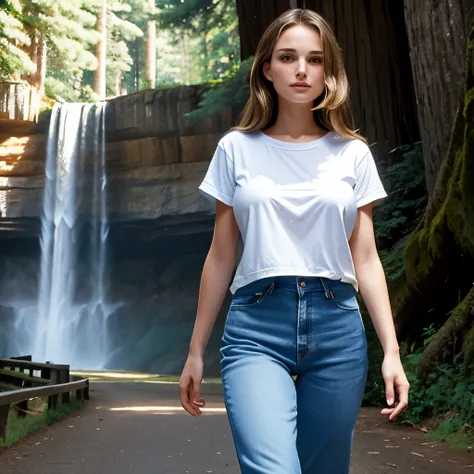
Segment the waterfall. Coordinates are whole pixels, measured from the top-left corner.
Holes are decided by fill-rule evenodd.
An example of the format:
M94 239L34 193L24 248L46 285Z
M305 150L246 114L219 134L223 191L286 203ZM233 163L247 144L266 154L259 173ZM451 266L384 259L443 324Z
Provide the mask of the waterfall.
M102 368L108 356L107 337L107 317L109 312L106 302L106 250L107 230L105 143L104 119L106 104L94 104L75 104L55 105L52 113L47 148L45 183L41 224L41 259L38 300L35 329L31 334L29 343L34 360L44 360L69 364L75 368Z

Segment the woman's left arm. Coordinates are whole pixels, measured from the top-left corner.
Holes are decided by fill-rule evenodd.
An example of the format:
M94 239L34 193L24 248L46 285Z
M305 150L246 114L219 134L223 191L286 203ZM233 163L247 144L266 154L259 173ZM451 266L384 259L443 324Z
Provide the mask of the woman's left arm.
M391 421L407 407L409 386L401 361L384 271L376 247L372 215L373 203L358 208L357 220L349 243L353 259L360 292L371 318L384 352L384 358L382 366L382 375L384 380L387 403L390 408L382 409L382 414L388 414Z

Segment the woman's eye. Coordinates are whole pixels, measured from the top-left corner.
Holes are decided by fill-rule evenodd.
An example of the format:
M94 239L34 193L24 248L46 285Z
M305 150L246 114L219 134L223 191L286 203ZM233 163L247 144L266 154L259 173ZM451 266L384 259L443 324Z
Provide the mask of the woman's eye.
M320 57L314 57L310 59L310 62L319 64L320 63L322 62L322 58Z
M288 55L285 55L280 58L283 61L291 60L292 58L292 57Z

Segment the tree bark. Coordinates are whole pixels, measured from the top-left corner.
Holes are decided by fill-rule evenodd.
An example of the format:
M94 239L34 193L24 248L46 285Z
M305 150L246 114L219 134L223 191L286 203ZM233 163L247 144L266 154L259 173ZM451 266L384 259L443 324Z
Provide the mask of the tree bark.
M96 29L101 34L102 38L96 47L96 55L98 62L98 66L94 73L94 81L93 88L95 93L103 100L106 96L106 63L107 41L107 0L103 0L102 6L101 6L99 11Z
M306 7L319 13L330 23L342 49L347 73L351 89L351 102L355 125L371 144L377 143L379 152L385 153L398 146L414 142L419 139L413 83L409 54L407 33L405 28L403 3L390 0L305 0Z
M282 13L290 8L290 0L283 0L263 1L255 2L255 0L237 0L236 3L239 22L239 28L241 51L241 60L247 59L255 53L259 40L265 30L271 23L275 19Z
M146 60L146 82L148 88L155 88L156 82L156 21L149 21L147 28L147 37ZM148 0L150 13L153 14L155 13L155 0Z
M114 87L115 91L115 94L117 97L122 95L122 80L123 78L122 73L119 69L116 73L115 79L115 83Z
M472 269L474 265L474 235L472 228L474 217L474 126L474 21L471 27L465 63L471 66L465 71L462 92L462 99L456 112L447 147L447 152L437 175L433 193L427 207L422 225L409 239L405 253L405 285L392 301L399 338L408 342L419 340L422 329L432 323L443 325L429 344L419 361L418 376L424 378L437 363L449 361L458 354L462 343L464 355L464 369L468 371L474 369L474 335L470 332L474 318L474 290L472 281Z
M37 59L36 63L37 65L37 69L35 77L35 82L34 84L38 91L40 95L44 95L44 91L46 75L47 59L47 47L45 39L41 37L39 40L37 55Z
M431 197L439 168L448 150L451 127L456 111L463 97L463 81L465 69L465 56L467 32L467 18L469 10L474 7L474 0L452 0L448 1L430 0L405 0L405 15L411 54L411 62L412 66L425 167L425 175L428 192Z

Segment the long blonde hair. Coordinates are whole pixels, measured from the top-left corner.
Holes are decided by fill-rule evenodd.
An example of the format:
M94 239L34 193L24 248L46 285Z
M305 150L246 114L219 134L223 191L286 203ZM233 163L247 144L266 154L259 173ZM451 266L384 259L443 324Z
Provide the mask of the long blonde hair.
M291 9L280 15L267 29L261 38L258 45L250 76L250 97L242 112L239 122L233 129L248 132L252 132L264 130L275 123L278 113L278 97L273 85L264 75L263 64L271 60L274 48L283 31L293 26L302 25L313 27L319 32L323 46L325 79L325 92L315 100L313 109L315 122L322 128L331 131L335 131L345 138L352 139L356 138L367 141L348 126L346 122L352 119L349 103L349 86L340 48L330 26L320 15L313 11L305 9Z

